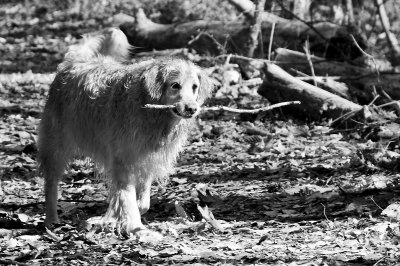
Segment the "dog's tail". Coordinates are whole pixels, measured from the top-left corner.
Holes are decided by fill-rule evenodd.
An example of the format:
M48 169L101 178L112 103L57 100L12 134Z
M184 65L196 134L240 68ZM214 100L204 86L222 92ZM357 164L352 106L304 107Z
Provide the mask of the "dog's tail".
M87 62L100 57L110 57L117 61L121 62L125 62L129 59L129 55L132 47L128 42L126 35L118 28L111 28L95 33L85 34L78 44L72 45L68 50L65 56L64 60L72 63Z

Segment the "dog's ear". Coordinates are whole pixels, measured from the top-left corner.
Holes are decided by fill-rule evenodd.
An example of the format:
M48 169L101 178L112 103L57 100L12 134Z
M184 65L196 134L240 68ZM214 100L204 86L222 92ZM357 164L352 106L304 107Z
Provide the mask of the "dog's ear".
M210 77L205 73L205 71L199 68L198 69L198 75L200 83L198 98L197 100L200 105L203 104L206 99L210 97L214 87L214 83Z
M153 64L148 68L144 71L142 78L142 83L144 87L145 90L152 100L156 101L161 99L163 93L162 88L164 83L162 80L163 76L160 68L157 64Z

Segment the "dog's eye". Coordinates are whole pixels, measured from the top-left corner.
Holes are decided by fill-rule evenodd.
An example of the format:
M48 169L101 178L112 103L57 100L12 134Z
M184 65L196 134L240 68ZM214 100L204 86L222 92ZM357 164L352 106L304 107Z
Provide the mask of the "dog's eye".
M173 83L171 86L172 89L176 90L180 90L181 89L181 85L178 83Z
M195 93L198 87L198 85L197 84L193 84L192 88L194 93Z

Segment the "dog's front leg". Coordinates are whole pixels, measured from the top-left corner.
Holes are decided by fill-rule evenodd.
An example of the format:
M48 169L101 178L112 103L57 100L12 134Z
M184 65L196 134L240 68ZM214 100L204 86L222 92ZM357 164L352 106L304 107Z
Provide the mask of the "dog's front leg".
M109 207L103 219L103 225L110 225L115 228L120 232L121 230L128 233L135 233L146 228L142 224L137 201L135 182L134 177L130 176L129 168L125 166L120 160L114 160L111 171L112 184Z
M137 198L137 202L139 210L141 215L147 212L150 206L150 198L151 190L152 178L146 178L139 181L136 187Z

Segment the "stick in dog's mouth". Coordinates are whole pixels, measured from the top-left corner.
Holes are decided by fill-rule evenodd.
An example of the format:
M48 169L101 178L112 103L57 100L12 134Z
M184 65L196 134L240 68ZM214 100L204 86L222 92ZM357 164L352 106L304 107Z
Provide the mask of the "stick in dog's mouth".
M150 104L146 104L142 107L145 108L150 109L169 110L176 116L179 118L189 119L195 117L200 111L200 106L198 106L196 111L195 112L191 114L183 111L184 112L179 112L177 106L178 105L158 105Z
M171 109L170 109L174 115L178 116L180 118L188 119L193 117L195 115L183 114L179 112L178 111L176 107Z

